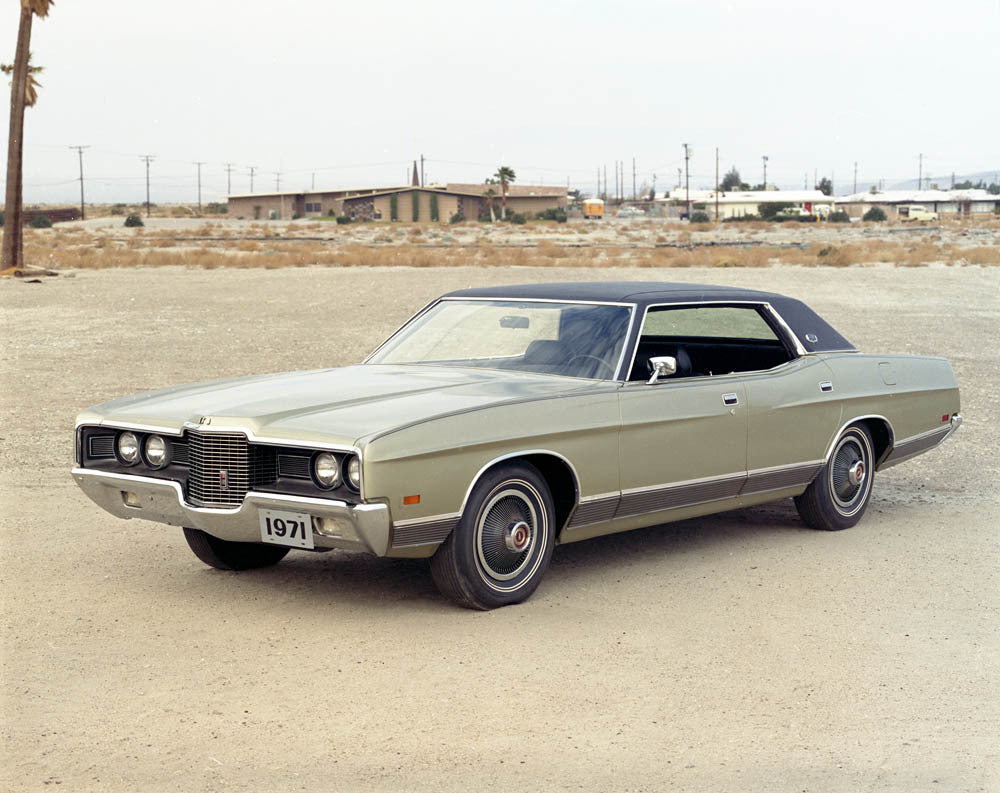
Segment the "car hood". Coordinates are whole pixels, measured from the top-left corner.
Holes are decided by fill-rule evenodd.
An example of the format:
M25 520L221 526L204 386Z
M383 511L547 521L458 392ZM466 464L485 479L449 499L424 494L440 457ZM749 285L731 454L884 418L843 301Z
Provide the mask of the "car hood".
M505 403L591 390L602 385L596 381L535 374L449 367L361 365L344 368L264 375L178 386L117 399L97 406L81 414L77 423L122 423L179 432L185 423L244 428L259 438L358 444L367 437L447 414Z

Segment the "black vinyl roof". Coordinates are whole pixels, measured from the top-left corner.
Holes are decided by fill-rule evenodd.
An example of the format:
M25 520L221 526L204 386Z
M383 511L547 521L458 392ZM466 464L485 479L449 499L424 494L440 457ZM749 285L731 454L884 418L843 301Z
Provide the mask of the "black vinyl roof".
M448 298L474 298L609 302L635 304L641 311L652 305L675 303L697 303L756 302L770 304L788 325L808 352L817 352L855 349L852 344L801 301L775 293L732 287L688 283L619 281L615 282L575 282L531 284L463 289L442 296Z

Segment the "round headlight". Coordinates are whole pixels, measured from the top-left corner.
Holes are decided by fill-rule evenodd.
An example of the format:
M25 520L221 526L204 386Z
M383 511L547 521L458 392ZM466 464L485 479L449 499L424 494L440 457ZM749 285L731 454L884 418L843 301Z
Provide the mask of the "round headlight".
M360 458L356 455L352 455L348 460L346 466L346 476L349 486L356 491L360 490L361 478Z
M150 435L146 437L144 444L145 460L151 468L156 469L163 468L169 463L168 446L166 441L161 436L155 435Z
M126 465L130 466L136 464L139 460L140 455L138 438L133 432L123 432L118 435L116 446L119 461Z
M313 465L313 470L315 482L321 487L325 489L332 489L336 487L340 484L341 479L339 462L335 456L330 453L324 452L319 454L314 458Z

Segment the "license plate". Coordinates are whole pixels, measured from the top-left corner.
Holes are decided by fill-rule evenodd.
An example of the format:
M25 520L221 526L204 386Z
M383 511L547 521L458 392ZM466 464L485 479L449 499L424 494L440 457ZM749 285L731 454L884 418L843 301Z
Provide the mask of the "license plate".
M263 509L259 511L261 538L263 542L290 547L314 549L311 515L305 513L287 511Z

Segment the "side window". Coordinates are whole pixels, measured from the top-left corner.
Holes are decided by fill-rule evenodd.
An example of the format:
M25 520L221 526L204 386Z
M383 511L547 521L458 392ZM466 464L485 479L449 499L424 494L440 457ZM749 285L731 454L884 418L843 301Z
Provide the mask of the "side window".
M643 324L630 380L645 380L651 368L649 358L667 355L677 360L677 371L673 378L712 376L769 369L787 362L792 357L779 337L764 318L759 308L752 306L653 307L648 310Z

